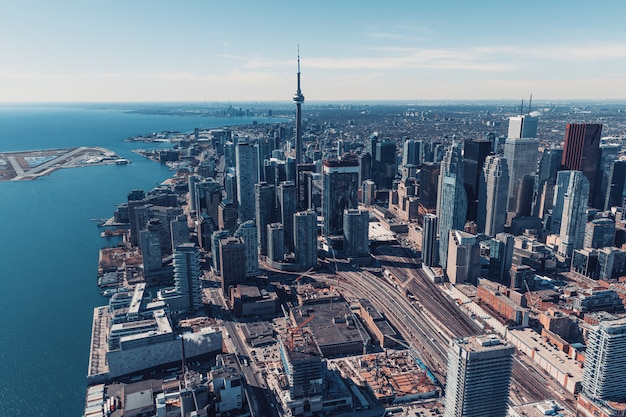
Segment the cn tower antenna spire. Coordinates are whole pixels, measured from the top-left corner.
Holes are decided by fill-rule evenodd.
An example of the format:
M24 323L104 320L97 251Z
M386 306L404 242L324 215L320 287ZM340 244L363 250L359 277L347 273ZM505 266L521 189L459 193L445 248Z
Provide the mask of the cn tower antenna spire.
M300 82L300 60L299 47L299 43L298 45L297 64L297 92L300 93L301 93Z
M300 61L299 46L298 44L297 65L297 90L293 97L293 100L296 105L296 116L295 149L296 165L302 164L302 158L301 154L302 150L302 137L301 114L301 106L305 99L301 91L300 76L301 75L300 68Z

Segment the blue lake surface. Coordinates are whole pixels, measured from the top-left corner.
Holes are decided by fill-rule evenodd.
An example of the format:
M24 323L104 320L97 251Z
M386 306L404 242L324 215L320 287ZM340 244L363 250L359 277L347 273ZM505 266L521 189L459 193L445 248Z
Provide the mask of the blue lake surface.
M106 110L82 106L0 106L0 151L8 151L97 146L105 147L132 161L130 165L89 167L57 170L51 175L32 181L0 182L0 414L8 416L78 417L83 414L93 307L108 303L96 287L98 251L108 243L98 235L100 231L91 219L111 217L117 203L125 202L128 191L139 188L148 190L172 175L166 167L133 154L130 149L150 146L145 144L124 142L130 136L167 130L187 132L197 127L205 128L247 124L260 118L222 118L136 114L117 110Z

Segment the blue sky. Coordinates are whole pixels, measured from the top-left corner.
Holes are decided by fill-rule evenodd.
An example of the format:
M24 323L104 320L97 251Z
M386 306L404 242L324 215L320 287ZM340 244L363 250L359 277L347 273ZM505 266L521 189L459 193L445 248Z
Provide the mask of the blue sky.
M295 90L296 54L300 43L303 92L307 100L419 100L520 99L532 93L535 100L584 99L626 99L626 35L623 29L626 2L620 0L484 1L279 1L166 1L154 0L98 1L3 1L0 10L0 102L65 101L289 101Z

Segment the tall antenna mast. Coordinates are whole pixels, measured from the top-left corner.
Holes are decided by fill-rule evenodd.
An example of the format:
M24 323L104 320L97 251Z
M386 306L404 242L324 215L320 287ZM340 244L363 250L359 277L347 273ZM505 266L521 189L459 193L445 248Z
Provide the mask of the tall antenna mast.
M530 95L529 107L528 112L529 116L531 112L532 98L532 92Z
M302 123L301 106L305 99L301 91L300 78L300 66L299 43L298 45L297 70L297 90L293 97L293 101L296 106L296 119L295 150L296 178L296 194L297 202L299 205L300 197L300 176L298 170L298 165L302 164Z
M522 97L520 109L520 115L524 114L523 113L523 105L524 101Z

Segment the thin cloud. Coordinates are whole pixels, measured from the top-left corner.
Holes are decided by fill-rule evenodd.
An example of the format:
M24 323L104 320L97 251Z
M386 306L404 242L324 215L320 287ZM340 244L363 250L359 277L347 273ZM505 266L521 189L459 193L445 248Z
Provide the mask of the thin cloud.
M531 45L520 47L505 46L491 47L481 47L471 48L477 53L487 55L505 55L556 60L607 59L615 59L626 58L626 43L616 43L614 44L604 44L596 45L592 44L574 47L556 44L548 45Z
M123 75L119 73L107 72L109 73L53 73L31 72L0 72L0 80L29 80L36 81L34 80L49 81L67 80L88 79L117 79L123 77Z
M414 69L447 69L481 71L503 71L511 68L505 63L484 61L481 56L477 56L471 52L440 49L379 48L380 56L345 58L330 58L326 57L318 58L312 57L306 59L306 67L310 69L335 70L351 69L356 70L373 70ZM249 69L276 68L293 65L293 61L254 59L247 62L244 66ZM390 56L389 52L394 52L394 56Z

